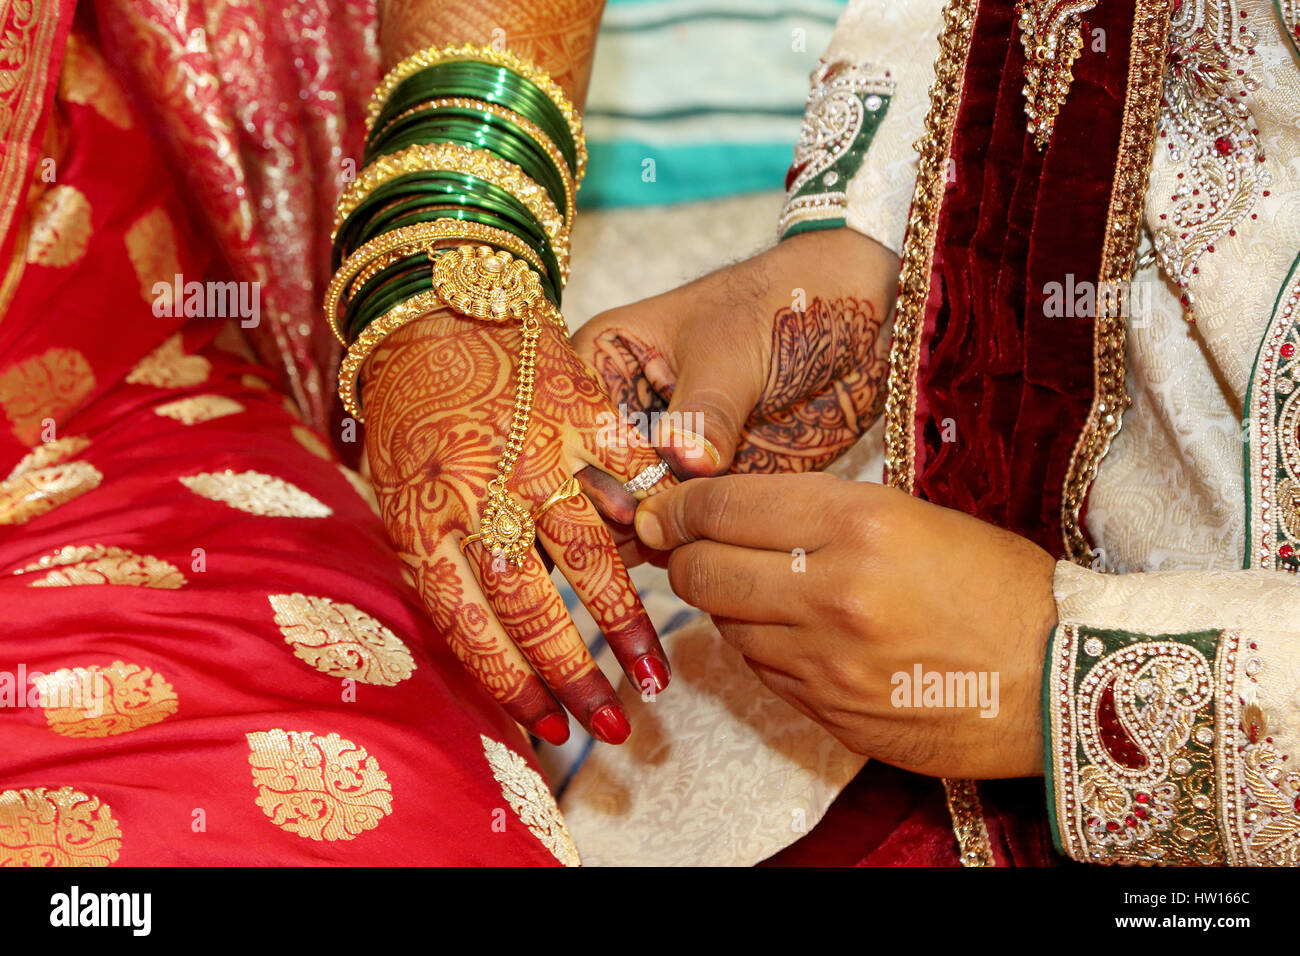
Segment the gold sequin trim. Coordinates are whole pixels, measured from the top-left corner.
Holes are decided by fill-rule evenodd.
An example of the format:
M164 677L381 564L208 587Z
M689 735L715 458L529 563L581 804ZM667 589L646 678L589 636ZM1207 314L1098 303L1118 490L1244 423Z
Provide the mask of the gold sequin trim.
M250 750L249 761L257 794L255 802L273 824L287 832L316 841L352 840L365 831L375 829L392 810L392 789L386 774L364 748L334 732L322 737L314 733L275 729L265 732L253 732L246 735Z
M1122 415L1131 402L1125 386L1126 304L1130 297L1122 293L1132 277L1159 116L1170 19L1166 0L1136 0L1123 122L1107 219L1094 330L1094 395L1089 415L1075 445L1063 485L1061 516L1066 558L1088 566L1093 556L1080 522L1080 512L1101 462L1122 424Z
M218 418L243 412L245 407L235 400L223 396L210 394L190 397L159 405L154 410L156 414L173 419L187 426L203 423Z
M196 354L185 354L182 336L179 332L174 334L136 365L126 377L126 383L165 388L183 388L200 384L207 380L211 370L211 363L207 358Z
M530 831L560 863L566 866L581 866L579 854L552 794L544 779L530 767L525 759L504 744L480 734L485 756L494 777L501 786L503 796L512 810Z
M334 601L328 598L294 593L267 596L274 613L274 621L298 658L324 674L382 686L393 686L410 677L417 666L406 645L387 627L352 604Z
M330 508L300 488L280 478L250 470L239 473L227 469L223 472L203 473L179 478L182 484L201 497L223 503L233 508L260 516L317 518L329 516L333 512Z
M81 546L68 545L15 572L15 575L46 573L30 582L32 587L90 586L101 585L146 587L164 589L176 589L185 585L187 580L177 567L162 559L123 548L97 544Z
M0 866L37 867L107 866L118 860L122 845L122 832L109 806L97 797L66 786L54 790L44 787L0 791Z
M63 736L85 738L100 738L128 733L163 721L178 711L179 703L175 690L164 677L148 667L125 663L119 660L105 667L95 665L62 669L31 678L40 695L40 703L51 729Z

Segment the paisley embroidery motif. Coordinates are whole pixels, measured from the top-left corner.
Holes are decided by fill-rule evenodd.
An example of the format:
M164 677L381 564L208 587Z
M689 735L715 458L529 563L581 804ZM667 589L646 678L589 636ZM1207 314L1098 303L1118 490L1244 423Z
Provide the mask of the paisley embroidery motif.
M40 695L40 702L50 728L60 735L71 737L98 738L123 734L161 722L178 711L179 704L176 692L166 679L148 667L125 663L119 660L105 667L95 665L63 669L31 678Z
M218 418L243 412L244 406L232 399L219 395L199 395L163 404L154 409L156 414L174 419L185 425L195 425Z
M165 388L182 388L200 384L207 380L211 370L211 363L204 356L184 353L182 335L178 332L169 337L165 342L139 362L126 377L126 383Z
M1228 859L1215 816L1216 675L1238 644L1234 634L1214 631L1154 637L1064 625L1054 638L1050 661L1051 738L1054 746L1050 783L1059 837L1071 858L1097 863L1222 864Z
M55 790L43 787L0 791L0 866L58 867L79 866L108 866L117 860L122 847L122 834L109 806L99 798L66 786Z
M0 405L11 423L14 435L25 445L34 445L40 440L44 419L59 421L77 408L94 389L95 379L90 364L82 353L71 349L53 348L41 354L24 360L0 373Z
M1249 101L1259 82L1252 76L1257 38L1244 21L1239 0L1183 0L1174 7L1164 88L1165 96L1159 127L1161 140L1178 174L1172 206L1152 236L1161 267L1180 286L1189 318L1195 314L1189 286L1201 257L1247 217L1271 179Z
M48 573L30 582L31 587L48 587L106 585L177 589L188 583L180 570L169 562L150 555L140 554L127 549L96 544L84 546L66 546L15 572L19 575L44 571Z
M65 185L56 185L45 191L32 212L32 223L26 247L26 259L28 263L52 267L65 267L76 263L85 255L92 234L91 205L83 193L74 187Z
M800 137L795 147L794 159L786 178L787 197L776 229L781 238L809 228L827 228L843 225L847 206L847 185L858 172L875 133L886 113L896 84L887 73L878 77L867 64L860 66L843 61L822 63L812 76Z
M386 775L364 748L334 733L322 737L313 733L275 729L265 732L253 732L246 735L250 749L249 761L257 794L255 801L275 826L306 839L321 841L353 840L366 830L373 830L392 810L392 790Z
M39 445L22 458L7 478L14 479L26 473L61 463L78 454L91 444L90 440L83 436L69 436Z
M406 646L395 634L376 619L350 604L325 598L296 593L267 596L275 614L275 623L298 658L324 674L384 686L393 686L410 677L416 668L415 662Z
M144 214L129 227L125 235L126 249L138 281L142 299L151 305L155 300L154 285L160 281L171 285L181 270L176 250L177 244L174 227L167 212L162 207L156 207Z
M552 794L544 779L528 765L527 761L504 744L480 734L485 756L495 778L502 787L502 794L513 812L559 862L566 866L581 866L579 854Z
M0 484L0 525L21 525L95 488L102 482L103 476L97 469L82 460L36 470Z
M178 478L184 485L197 495L252 514L264 516L318 518L332 515L332 509L292 484L282 479L250 470L240 473L227 470L223 472L197 474Z

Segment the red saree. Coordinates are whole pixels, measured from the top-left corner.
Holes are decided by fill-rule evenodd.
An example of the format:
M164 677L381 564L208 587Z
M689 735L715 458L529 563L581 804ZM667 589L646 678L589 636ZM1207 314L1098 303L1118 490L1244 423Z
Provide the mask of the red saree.
M283 395L277 375L253 359L233 325L160 305L159 284L240 276L229 246L211 241L146 120L101 56L88 19L67 43L71 5L35 4L45 46L18 83L45 87L31 93L37 117L6 116L4 165L27 169L4 246L12 261L0 334L0 520L0 602L8 625L0 646L0 718L5 746L0 766L0 865L275 864L547 864L576 862L576 854L526 741L513 723L452 657L408 585L362 483ZM292 309L311 292L299 286L291 299L279 284L262 308ZM314 321L314 302L292 314L298 324Z

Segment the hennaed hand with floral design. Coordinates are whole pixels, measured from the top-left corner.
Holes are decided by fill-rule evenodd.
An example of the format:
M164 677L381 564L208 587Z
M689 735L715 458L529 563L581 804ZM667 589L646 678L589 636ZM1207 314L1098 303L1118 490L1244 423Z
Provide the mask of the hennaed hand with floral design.
M459 659L522 726L549 742L562 743L569 735L565 708L599 739L618 744L628 737L630 726L613 688L591 658L537 550L529 548L518 567L475 540L462 549L462 541L479 530L488 484L495 479L512 418L522 334L518 323L490 324L439 311L402 328L385 339L362 370L362 395L366 418L366 449L383 519L431 615ZM507 490L533 514L572 476L581 472L587 487L616 489L659 458L636 434L615 435L607 425L613 409L598 382L578 358L561 330L544 323L537 346L536 386L526 440ZM628 677L644 690L661 691L670 679L667 658L599 512L585 494L558 501L536 518L537 541L593 615Z

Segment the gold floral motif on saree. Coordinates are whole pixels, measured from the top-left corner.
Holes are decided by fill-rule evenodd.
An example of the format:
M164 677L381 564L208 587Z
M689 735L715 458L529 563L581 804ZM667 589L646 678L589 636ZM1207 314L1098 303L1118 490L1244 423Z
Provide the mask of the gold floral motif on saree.
M322 673L334 677L383 686L393 686L410 677L417 666L406 645L387 627L352 604L323 597L295 593L268 596L276 624L298 658Z
M64 737L99 738L128 733L163 721L178 711L179 703L175 690L164 677L148 667L125 663L119 660L105 667L95 666L65 668L31 678L40 696L39 700L51 729Z
M1194 316L1194 303L1190 287L1199 260L1246 218L1271 180L1249 99L1258 86L1256 52L1257 38L1241 10L1240 0L1184 0L1175 6L1171 23L1160 127L1163 147L1177 172L1171 206L1152 236L1161 267L1180 286L1186 315Z
M341 464L337 467L343 476L376 516L381 516L378 500L371 483L364 477L352 469Z
M107 121L119 129L125 130L133 127L133 119L127 95L109 69L98 50L77 31L73 30L68 39L59 81L59 95L66 102L89 106Z
M75 461L64 464L34 470L0 484L0 525L21 525L99 486L104 476L88 462Z
M530 767L525 759L504 744L480 734L486 760L502 790L502 795L518 818L561 864L568 866L581 866L579 854L552 794L544 779Z
M211 370L211 362L202 355L184 353L182 334L177 332L151 353L143 358L131 371L125 379L128 384L136 384L164 388L180 388L193 386L206 382Z
M280 478L251 470L238 473L231 470L221 472L203 473L179 478L182 484L201 497L223 503L233 508L259 516L318 518L332 515L332 509L298 487Z
M0 791L0 866L55 867L88 866L108 866L117 860L122 847L122 832L109 806L97 797L66 786L54 790L44 787Z
M1084 46L1080 15L1094 8L1099 0L1018 0L1016 8L1021 42L1025 55L1025 113L1028 118L1027 131L1033 135L1035 144L1041 151L1050 141L1057 116L1066 99L1073 80L1073 66Z
M276 729L264 732L251 732L246 735L250 749L249 760L256 794L255 803L275 826L306 839L321 841L352 840L366 831L375 829L392 810L392 789L386 774L365 748L335 733L322 736L311 732Z
M174 226L166 210L161 207L155 207L142 215L129 226L124 237L127 253L138 281L141 297L146 303L153 304L156 297L154 290L155 284L160 282L172 287L181 271L177 250L177 240Z
M245 410L242 404L225 396L210 394L189 397L160 405L154 409L156 414L173 419L187 426L203 423L218 418L240 413Z
M95 379L90 364L82 353L73 349L53 348L41 354L24 360L0 372L0 405L11 423L13 434L26 445L35 445L40 438L48 420L57 422L78 408L95 387Z
M57 185L50 188L41 196L34 209L26 249L26 262L51 267L65 267L76 263L85 255L92 233L91 206L84 194L73 186Z
M118 547L96 544L79 546L68 545L15 572L15 576L26 574L34 576L29 587L93 586L101 585L146 587L164 589L177 589L188 583L181 571L171 563L153 556Z
M90 439L83 436L67 436L37 446L20 460L7 478L13 479L29 472L48 467L65 461L85 450L91 444Z
M303 447L313 454L327 461L333 461L333 456L327 444L313 430L301 425L292 425L291 430L292 434Z

